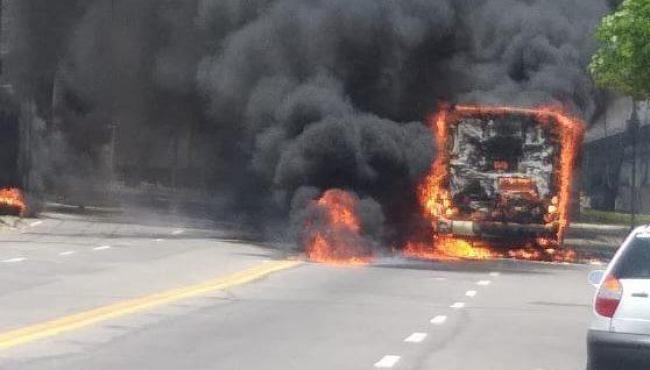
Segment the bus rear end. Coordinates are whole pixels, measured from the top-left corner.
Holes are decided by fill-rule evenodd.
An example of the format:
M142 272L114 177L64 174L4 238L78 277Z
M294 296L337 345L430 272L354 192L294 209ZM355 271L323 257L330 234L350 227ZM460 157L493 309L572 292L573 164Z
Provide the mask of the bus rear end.
M431 124L437 139L437 159L421 193L426 210L431 218L434 231L439 235L449 235L470 240L482 240L494 246L504 245L508 247L533 243L548 248L560 246L567 226L574 167L582 136L582 123L553 110L502 107L456 106L445 108L438 113Z

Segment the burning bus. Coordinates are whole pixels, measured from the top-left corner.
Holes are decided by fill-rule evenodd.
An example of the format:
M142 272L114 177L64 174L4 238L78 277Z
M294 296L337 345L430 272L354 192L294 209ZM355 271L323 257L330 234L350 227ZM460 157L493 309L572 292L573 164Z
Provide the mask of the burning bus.
M428 175L419 189L419 199L426 218L431 221L435 238L445 240L444 245L450 240L462 240L465 244L477 242L494 247L541 246L548 251L561 246L568 223L573 173L583 133L583 124L578 120L551 108L532 109L505 107L465 106L448 106L443 108L429 121L437 142L437 156Z

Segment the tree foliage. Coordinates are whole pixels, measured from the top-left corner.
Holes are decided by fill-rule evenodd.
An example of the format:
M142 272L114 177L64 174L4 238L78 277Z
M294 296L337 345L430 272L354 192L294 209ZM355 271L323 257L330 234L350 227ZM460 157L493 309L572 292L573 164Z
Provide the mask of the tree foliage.
M602 87L611 88L639 100L647 100L650 96L650 0L624 0L617 11L604 17L595 35L600 42L600 48L593 57L590 66L590 70L597 84Z

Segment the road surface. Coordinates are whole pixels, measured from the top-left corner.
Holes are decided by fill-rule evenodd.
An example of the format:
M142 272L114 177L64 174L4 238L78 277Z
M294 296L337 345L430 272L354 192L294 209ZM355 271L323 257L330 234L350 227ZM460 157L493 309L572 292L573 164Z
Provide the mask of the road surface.
M164 222L148 226L136 218L121 222L52 213L43 219L25 221L19 230L0 230L0 368L16 370L64 369L68 370L149 369L225 369L312 370L393 368L397 369L496 370L573 370L585 368L585 332L590 318L592 289L585 281L589 266L555 265L509 261L438 263L384 257L368 267L338 267L292 261L280 250L229 239L227 233L203 226Z

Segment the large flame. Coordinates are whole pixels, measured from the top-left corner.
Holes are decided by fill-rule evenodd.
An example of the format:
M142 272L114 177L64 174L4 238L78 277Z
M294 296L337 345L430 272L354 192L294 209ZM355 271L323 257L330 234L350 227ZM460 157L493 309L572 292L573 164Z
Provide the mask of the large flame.
M27 211L27 207L24 195L23 195L22 191L16 188L2 188L0 191L0 213L7 213L20 216L24 216Z
M543 250L536 250L525 248L519 248L504 254L492 251L487 245L480 245L475 242L450 237L434 236L432 246L419 243L408 243L404 250L407 256L439 259L444 258L466 258L481 259L499 257L508 257L528 259L536 259L545 258L563 262L575 257L575 252L560 251L546 246L553 244L558 247L562 244L568 223L572 181L575 162L582 138L584 127L580 120L567 115L560 110L552 107L544 107L535 109L493 106L466 106L460 105L451 110L443 109L429 119L429 124L436 138L436 158L428 174L418 189L418 198L425 217L433 222L440 218L450 217L456 214L457 210L452 203L451 195L445 186L449 173L448 128L451 122L465 116L521 114L533 116L542 124L547 125L558 134L558 140L562 143L556 168L558 193L554 205L549 210L548 220L557 222L557 237L555 241L547 240L538 241Z
M309 259L316 262L341 265L354 265L365 264L371 261L372 257L369 247L364 239L360 234L361 224L357 214L357 199L349 193L341 190L333 189L325 192L319 200L313 205L318 209L322 219L318 220L309 220L307 225L306 254Z
M419 188L419 200L427 216L431 218L435 218L444 214L443 205L437 200L448 199L450 195L443 191L442 185L448 174L448 170L446 165L448 158L447 144L448 138L447 110L441 110L430 122L430 126L434 132L436 141L436 158L428 174L425 178L423 183Z

